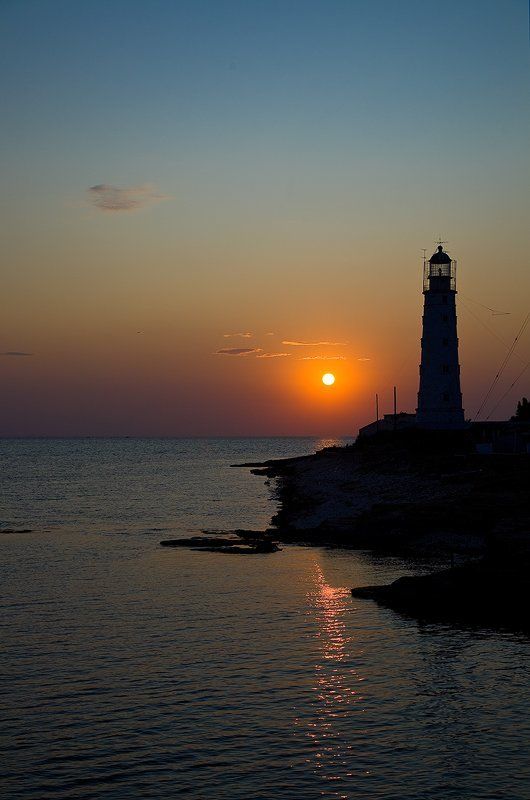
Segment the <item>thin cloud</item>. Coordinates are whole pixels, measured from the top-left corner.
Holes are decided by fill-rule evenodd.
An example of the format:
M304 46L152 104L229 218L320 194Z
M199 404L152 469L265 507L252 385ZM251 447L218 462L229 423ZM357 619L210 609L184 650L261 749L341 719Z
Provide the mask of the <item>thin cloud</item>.
M0 354L1 356L12 357L29 357L34 355L34 354L30 352L18 351L6 351L1 353Z
M366 362L371 360L370 358L366 357L361 357L357 358L357 361L362 362Z
M273 332L268 332L264 335L269 336L273 336L276 334Z
M233 338L237 337L244 338L250 338L254 335L250 332L237 332L235 333L227 333L223 334L224 339L225 338Z
M213 353L216 354L234 356L242 356L261 352L262 348L222 348Z
M341 355L335 356L325 356L320 355L316 356L308 356L300 358L299 360L325 360L323 361L330 360L346 360L346 357Z
M299 341L283 340L281 344L288 346L304 346L308 347L321 346L331 346L338 347L347 346L346 342L319 341L312 342L304 341Z
M291 356L291 353L278 352L276 353L272 352L274 353L263 353L257 356L257 358L276 358L287 357Z
M135 211L165 200L171 199L170 196L158 192L153 184L146 183L141 185L128 187L119 187L108 184L98 184L91 187L87 190L90 202L98 209L107 212Z

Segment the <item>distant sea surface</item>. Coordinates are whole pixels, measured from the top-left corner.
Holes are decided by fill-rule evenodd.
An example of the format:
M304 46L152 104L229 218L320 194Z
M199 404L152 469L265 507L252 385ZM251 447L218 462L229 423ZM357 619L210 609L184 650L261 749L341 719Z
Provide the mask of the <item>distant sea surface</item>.
M32 532L1 533L0 793L3 798L136 800L187 797L197 800L299 800L346 798L397 800L523 800L530 797L530 641L517 633L420 623L350 596L350 586L387 581L428 567L357 552L288 546L275 555L238 556L160 548L159 540L208 529L266 528L276 507L264 479L229 464L303 454L340 440L282 439L128 439L0 440L0 531L28 529Z

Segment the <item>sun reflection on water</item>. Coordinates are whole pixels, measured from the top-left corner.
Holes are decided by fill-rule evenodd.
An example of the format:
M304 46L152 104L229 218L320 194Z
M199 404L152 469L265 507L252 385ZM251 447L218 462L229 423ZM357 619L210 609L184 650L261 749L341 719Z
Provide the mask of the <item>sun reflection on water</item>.
M343 438L331 437L317 439L319 440L315 443L315 448L317 451L323 449L333 447L343 447L347 441Z
M320 565L315 563L314 586L308 594L309 613L316 623L317 655L314 671L312 714L310 718L296 720L298 726L306 727L306 735L311 743L311 755L306 761L320 778L339 785L335 789L330 786L330 797L346 798L345 785L354 775L364 773L355 763L353 739L362 732L362 724L351 719L363 712L360 684L363 680L353 665L351 651L354 637L346 623L345 616L352 610L350 589L345 587L334 587L327 583Z

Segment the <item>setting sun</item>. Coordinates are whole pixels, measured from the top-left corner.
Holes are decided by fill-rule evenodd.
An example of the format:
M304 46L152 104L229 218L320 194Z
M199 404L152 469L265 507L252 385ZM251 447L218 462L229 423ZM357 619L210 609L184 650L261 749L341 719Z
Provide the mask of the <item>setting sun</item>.
M326 386L330 386L334 384L335 382L335 376L331 373L327 373L322 376L322 381Z

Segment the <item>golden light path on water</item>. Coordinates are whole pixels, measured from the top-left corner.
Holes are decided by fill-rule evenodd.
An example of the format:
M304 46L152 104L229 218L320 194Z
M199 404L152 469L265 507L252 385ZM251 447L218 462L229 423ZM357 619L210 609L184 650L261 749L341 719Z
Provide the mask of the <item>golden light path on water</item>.
M318 659L314 666L314 715L312 719L297 720L297 724L307 726L306 736L311 740L313 754L307 761L320 778L331 783L349 781L356 772L352 738L345 736L344 729L347 718L362 712L363 696L360 691L360 685L364 679L353 666L349 645L354 638L348 629L345 616L352 611L350 589L346 587L334 587L327 583L320 564L314 563L314 587L308 593L309 614L313 616L317 626L317 649ZM331 797L348 798L338 786L334 792L330 786Z

